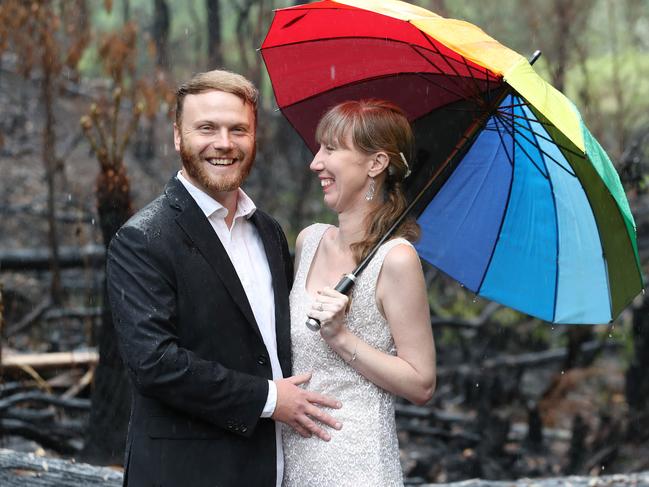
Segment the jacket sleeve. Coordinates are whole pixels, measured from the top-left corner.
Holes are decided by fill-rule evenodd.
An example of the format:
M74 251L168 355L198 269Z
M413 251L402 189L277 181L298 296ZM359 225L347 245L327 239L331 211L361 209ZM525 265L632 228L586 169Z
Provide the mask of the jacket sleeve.
M280 245L287 285L287 289L289 290L292 288L294 276L294 265L293 258L290 253L286 237L280 225L277 221L273 220L275 226L278 233Z
M229 369L216 362L202 359L191 351L180 346L176 331L177 315L176 282L172 265L158 246L150 246L146 230L133 226L122 227L112 241L107 255L107 281L109 297L121 353L135 387L140 394L154 398L172 408L243 436L251 436L258 421L268 395L268 380Z

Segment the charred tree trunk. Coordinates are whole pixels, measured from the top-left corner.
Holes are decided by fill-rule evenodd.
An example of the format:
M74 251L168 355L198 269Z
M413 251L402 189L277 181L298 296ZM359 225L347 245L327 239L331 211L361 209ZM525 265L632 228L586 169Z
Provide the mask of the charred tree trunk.
M207 48L208 52L208 69L215 69L221 67L223 63L221 44L221 31L220 8L220 4L219 0L206 0L207 20L208 44Z
M100 464L122 464L130 411L131 392L127 374L119 353L116 335L104 283L103 298L102 324L98 339L98 347L100 351L99 363L96 369L88 431L82 456L85 461ZM111 169L100 172L97 184L97 201L100 224L106 249L117 231L126 221L131 214L130 190L125 168L121 166L118 170Z
M649 298L645 297L641 306L634 310L632 331L633 339L634 356L626 374L626 397L629 408L629 435L631 439L640 440L646 439L649 428L649 375L647 371L649 367Z
M54 130L55 122L53 104L53 85L52 74L48 65L48 59L43 59L43 78L41 86L41 92L45 113L42 153L47 189L47 203L48 239L50 248L51 292L52 301L56 304L61 304L62 296L61 279L59 261L59 246L55 202L55 175L57 168L55 152L55 135ZM44 49L44 56L50 55L47 49Z
M168 40L170 24L170 14L168 5L166 0L155 0L154 10L153 33L153 37L156 48L156 60L157 66L165 70L169 69L168 46Z
M122 16L124 24L128 23L131 19L131 17L130 0L122 0Z

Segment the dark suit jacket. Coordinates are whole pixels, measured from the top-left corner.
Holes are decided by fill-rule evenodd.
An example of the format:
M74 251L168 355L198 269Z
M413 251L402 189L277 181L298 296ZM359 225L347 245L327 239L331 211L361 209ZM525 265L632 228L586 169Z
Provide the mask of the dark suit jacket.
M244 290L221 243L207 219L181 183L174 177L167 185L163 194L131 218L117 233L110 245L107 261L108 291L121 352L134 386L134 393L125 460L125 486L274 486L276 473L275 423L270 419L260 419L272 373L269 357ZM277 222L258 209L251 218L263 241L273 281L278 355L285 377L291 372L288 294L292 274L291 261L283 232Z

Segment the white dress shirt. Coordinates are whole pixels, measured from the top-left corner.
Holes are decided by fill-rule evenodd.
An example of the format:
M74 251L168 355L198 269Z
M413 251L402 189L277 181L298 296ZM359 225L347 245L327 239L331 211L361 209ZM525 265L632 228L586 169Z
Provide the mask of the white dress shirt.
M194 185L179 170L177 177L195 201L210 223L226 251L235 269L247 297L269 356L274 380L283 378L277 352L274 295L272 279L264 246L256 227L249 220L256 208L252 200L239 188L236 212L230 229L225 222L228 210L206 193ZM275 422L277 454L277 486L281 486L284 464L281 437L281 423ZM275 410L277 395L276 384L270 380L267 400L260 417L269 418Z

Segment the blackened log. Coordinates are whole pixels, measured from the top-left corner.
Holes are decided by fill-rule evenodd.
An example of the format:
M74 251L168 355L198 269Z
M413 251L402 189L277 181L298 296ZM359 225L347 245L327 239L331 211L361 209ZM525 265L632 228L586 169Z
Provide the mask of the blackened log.
M565 359L568 352L566 348L558 348L545 351L511 355L502 355L494 358L490 358L474 365L468 364L464 364L451 367L439 367L437 370L437 377L446 377L456 375L473 375L477 371L491 370L503 368L513 369L517 368L536 367L558 362ZM620 348L622 344L611 341L602 342L598 340L594 340L581 345L582 352L591 352L598 350Z
M50 261L50 253L49 249L43 248L35 249L17 249L0 251L0 271L35 271L48 270ZM105 258L105 247L98 245L89 245L82 247L60 247L59 250L58 260L60 268L74 268L83 267L102 268Z
M64 460L36 456L32 454L22 453L4 449L0 449L0 485L7 487L43 486L72 487L117 487L122 485L122 473L113 469L72 462Z
M67 439L57 437L50 432L39 425L38 426L27 422L15 419L0 419L0 430L3 436L8 435L17 435L37 442L41 445L62 454L75 454L80 449ZM4 486L9 484L1 483L0 484Z
M63 398L53 395L35 391L23 392L9 396L0 400L0 413L6 409L22 403L38 403L48 405L52 405L68 409L86 411L90 409L90 401L86 399L68 398Z
M17 323L8 327L4 335L5 337L10 337L28 328L40 318L52 304L51 298L48 295L44 300L25 316Z

